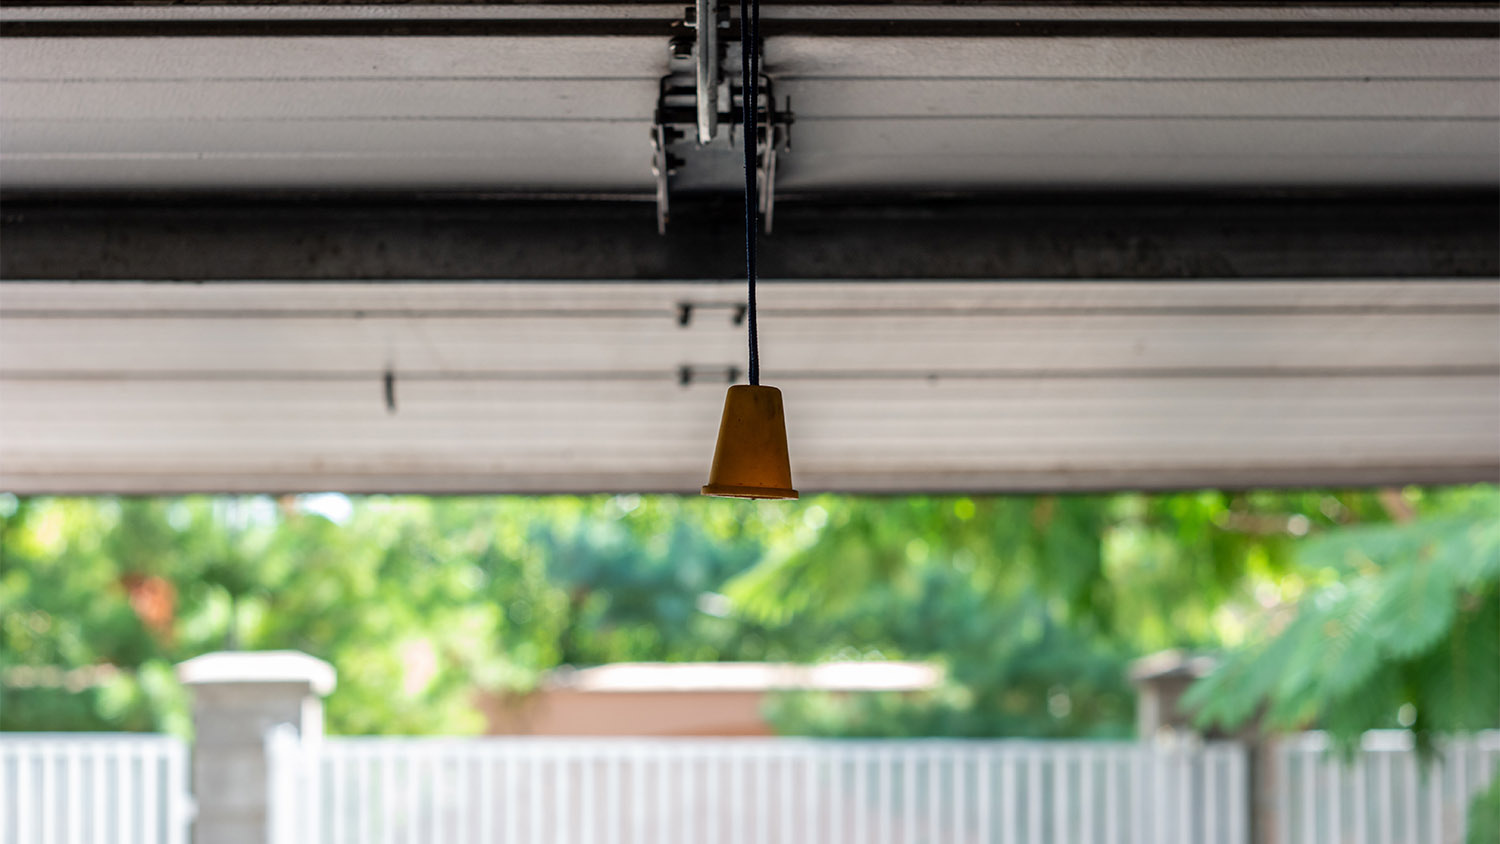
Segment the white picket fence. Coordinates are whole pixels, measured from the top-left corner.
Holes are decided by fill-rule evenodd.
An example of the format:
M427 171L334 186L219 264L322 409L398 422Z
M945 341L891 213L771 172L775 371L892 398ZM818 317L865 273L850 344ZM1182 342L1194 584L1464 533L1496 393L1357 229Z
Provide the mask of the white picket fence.
M272 844L794 844L943 844L1249 844L1247 756L1239 745L950 740L858 741L755 739L332 738L304 742L286 728L268 736ZM1285 738L1272 756L1274 789L1262 818L1278 844L1456 844L1462 842L1469 799L1490 784L1500 763L1500 732L1441 743L1432 766L1421 766L1407 733L1370 733L1350 764L1329 753L1326 737L1313 733ZM185 743L162 735L0 733L0 844L186 844L192 810Z
M186 844L193 811L187 776L187 746L179 739L162 735L87 733L0 733L0 844Z
M1274 802L1278 841L1282 844L1324 844L1329 841L1356 844L1463 844L1465 837L1467 810L1473 795L1489 786L1500 763L1500 732L1488 732L1460 740L1441 742L1431 765L1422 765L1409 734L1398 730L1366 733L1359 753L1349 762L1329 752L1327 736L1317 732L1288 737L1279 743L1274 757L1277 768Z
M773 739L328 739L303 745L288 731L271 738L275 844L418 844L425 841L453 844L880 844L1095 842L1099 844L1247 844L1246 755L1237 744L1176 746L1131 743L937 740L881 741Z

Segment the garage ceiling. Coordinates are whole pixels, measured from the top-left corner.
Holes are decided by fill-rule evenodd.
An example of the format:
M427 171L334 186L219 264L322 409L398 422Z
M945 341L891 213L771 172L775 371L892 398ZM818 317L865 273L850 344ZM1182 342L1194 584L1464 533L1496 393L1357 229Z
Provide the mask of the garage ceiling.
M766 69L795 114L791 148L777 161L775 231L764 240L761 327L765 380L785 390L796 484L805 491L993 491L1480 481L1500 479L1500 18L1494 3L766 3ZM0 489L18 492L354 491L429 492L695 491L704 480L725 384L743 378L742 252L732 159L685 145L666 236L657 235L650 134L681 4L179 4L118 6L48 2L0 7Z

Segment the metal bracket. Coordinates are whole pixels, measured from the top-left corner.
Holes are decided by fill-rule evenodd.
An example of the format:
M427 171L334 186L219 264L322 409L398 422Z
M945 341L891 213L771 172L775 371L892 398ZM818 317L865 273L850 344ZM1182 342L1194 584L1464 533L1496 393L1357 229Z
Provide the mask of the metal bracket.
M758 170L759 206L765 233L770 234L773 229L777 151L791 151L791 125L793 121L789 96L785 101L783 113L777 111L770 78L765 78L762 88L766 93L766 102L762 126L764 137L756 139L760 165Z
M657 121L652 128L651 135L653 150L652 171L655 176L658 232L665 235L670 209L670 179L683 161L669 150L671 145L683 136L680 129L663 122L661 105L659 105Z
M696 8L688 10L690 14L687 23L696 30L695 69L698 140L700 144L707 144L713 141L717 133L718 121L718 92L722 74L720 59L720 30L728 28L729 18L726 8L720 0L696 0Z
M681 31L670 40L671 71L661 79L651 139L653 147L652 170L655 177L658 231L664 235L669 221L672 192L730 192L743 183L742 164L734 153L736 128L741 124L741 110L735 104L743 98L743 85L726 78L722 68L723 32L730 24L728 8L721 0L695 0L696 6L687 8L678 30L696 29L695 39ZM770 75L762 73L759 84L757 153L759 189L758 204L767 234L773 229L777 156L790 149L790 130L793 120L789 100L778 108ZM729 127L723 141L718 137L721 123Z

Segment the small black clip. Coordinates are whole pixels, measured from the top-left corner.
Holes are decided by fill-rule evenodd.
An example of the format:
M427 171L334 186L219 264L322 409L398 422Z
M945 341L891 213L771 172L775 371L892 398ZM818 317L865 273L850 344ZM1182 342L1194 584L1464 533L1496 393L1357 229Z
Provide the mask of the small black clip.
M384 372L383 379L383 385L385 402L388 413L394 414L397 408L396 404L395 389L395 376L393 371L389 368Z

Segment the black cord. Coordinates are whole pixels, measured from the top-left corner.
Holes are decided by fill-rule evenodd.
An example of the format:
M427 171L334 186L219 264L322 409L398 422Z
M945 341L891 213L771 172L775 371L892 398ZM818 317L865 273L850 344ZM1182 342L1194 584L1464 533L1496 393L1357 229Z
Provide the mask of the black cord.
M742 108L744 135L746 261L747 265L747 314L749 347L748 380L751 385L759 385L759 363L757 329L756 287L756 245L758 225L758 195L756 185L756 154L758 150L757 114L758 108L758 42L759 0L740 0L742 79Z

